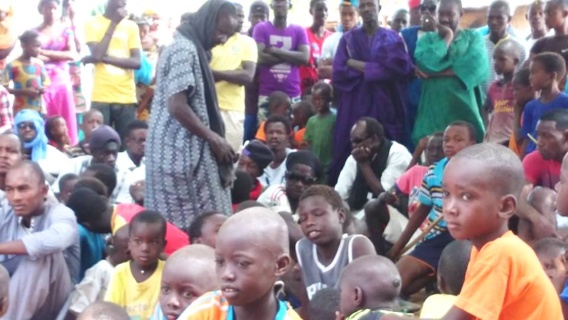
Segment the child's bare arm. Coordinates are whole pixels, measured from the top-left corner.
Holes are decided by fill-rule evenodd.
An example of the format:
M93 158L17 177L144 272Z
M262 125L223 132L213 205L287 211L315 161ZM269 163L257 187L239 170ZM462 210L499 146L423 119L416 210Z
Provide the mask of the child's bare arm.
M387 257L394 259L399 256L402 250L411 238L412 236L420 226L426 218L432 208L431 206L427 206L423 204L420 204L414 213L410 218L408 223L405 229L402 233L399 239L387 254Z

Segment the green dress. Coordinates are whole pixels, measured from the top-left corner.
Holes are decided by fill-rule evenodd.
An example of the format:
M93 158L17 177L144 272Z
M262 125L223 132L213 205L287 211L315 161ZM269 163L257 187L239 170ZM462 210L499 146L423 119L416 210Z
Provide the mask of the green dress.
M336 116L330 112L324 116L317 114L309 119L306 126L306 131L303 139L310 145L310 149L319 159L322 165L323 172L327 175L327 171L333 157L333 133L335 130Z
M434 77L423 80L423 87L416 120L412 136L414 143L426 136L439 131L444 131L451 122L459 120L471 123L477 131L477 139L480 143L483 139L485 130L481 115L484 97L482 95L481 85L489 75L489 63L483 37L474 30L461 30L457 35L448 49L445 42L436 32L429 32L418 40L415 56L417 67L425 73L436 73L451 69L456 76Z

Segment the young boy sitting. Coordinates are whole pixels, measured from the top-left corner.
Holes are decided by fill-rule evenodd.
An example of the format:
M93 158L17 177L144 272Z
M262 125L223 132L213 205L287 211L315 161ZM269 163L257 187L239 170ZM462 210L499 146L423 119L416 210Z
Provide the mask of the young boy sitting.
M182 248L167 258L162 277L160 299L152 318L152 320L171 319L177 319L182 312L198 298L208 292L219 289L217 278L215 272L215 255L214 251L211 247L204 245L196 244Z
M137 214L130 222L128 246L132 260L117 266L113 275L104 299L106 301L115 303L124 308L131 318L149 319L160 295L160 286L164 264L159 258L163 251L165 244L166 220L160 213L153 211L144 211Z
M532 88L530 80L530 71L527 69L522 69L515 74L512 82L514 102L514 126L512 134L509 141L509 148L513 151L520 157L522 157L526 148L527 139L523 139L521 128L522 124L522 117L526 104L537 97L536 91ZM523 142L523 145L518 144Z
M384 257L375 255L376 256L367 256L356 259L349 265L342 272L339 284L339 288L341 296L340 311L335 317L340 319L347 317L348 320L368 320L383 319L381 316L392 313L399 308L397 300L400 292L401 284L400 276L396 267L393 262Z
M307 123L306 130L305 140L308 148L317 155L321 162L323 167L324 172L327 176L327 171L333 157L333 135L335 128L336 116L330 110L333 99L333 90L331 86L325 82L321 81L314 85L312 92L312 102L316 112L316 115L310 118Z
M395 259L402 254L402 250L413 236L416 231L423 223L426 218L431 225L442 213L442 205L443 201L441 187L443 177L447 163L455 154L464 149L475 144L476 131L474 127L469 123L458 121L449 125L444 133L443 142L443 148L446 158L431 166L424 178L422 187L419 194L419 204L400 237L387 254L391 259ZM406 297L422 289L427 283L435 280L437 268L442 251L453 239L447 229L445 221L441 220L437 225L433 227L423 241L416 245L415 249L398 261L397 266L401 275L402 283L401 293Z
M290 100L288 96L284 93L280 91L275 91L269 96L268 101L268 107L269 113L265 115L265 118L260 124L256 134L255 139L266 143L265 122L268 117L274 115L279 115L284 117L289 118L289 114L291 106ZM263 109L263 107L260 108Z
M538 241L534 244L533 248L543 268L543 269L554 286L558 294L561 294L565 286L567 277L566 270L566 243L560 239L552 238L546 238Z
M192 244L203 244L215 249L216 238L221 227L227 219L227 217L221 213L212 211L214 212L207 212L195 218L192 222L189 228L189 235L192 241Z
M521 44L515 40L511 39L505 39L497 43L493 53L494 69L496 74L502 76L502 79L496 81L490 85L487 94L484 107L486 116L485 122L487 127L484 142L499 143L507 146L514 128L514 101L512 79L518 65L521 64L521 57L523 53L523 48Z
M305 237L296 244L296 253L298 257L298 262L301 267L305 286L310 300L319 290L328 287L336 287L342 270L356 258L367 255L376 255L375 249L369 239L361 235L355 235L349 236L343 232L343 225L345 218L345 213L343 203L338 193L328 186L318 185L309 188L301 195L299 207L299 222Z
M442 293L429 296L424 302L420 315L421 318L430 319L440 319L448 312L453 305L463 286L467 269L470 259L472 244L469 240L458 240L451 243L443 250L438 267L438 278L437 280L438 290Z
M75 286L75 290L71 293L71 300L69 310L72 314L79 314L85 310L90 304L103 300L109 286L111 278L117 265L127 262L130 258L128 251L128 241L129 227L126 225L119 229L116 233L108 238L107 242L106 251L107 257L97 263L92 267L86 271L83 280Z
M84 135L84 138L77 145L70 148L68 152L73 158L81 156L90 154L89 143L92 131L104 123L103 114L98 110L93 108L83 114L83 120L80 127Z
M302 101L293 105L291 109L292 111L292 121L293 133L291 141L292 147L296 149L305 149L306 147L305 135L306 131L306 126L309 120L314 114L314 107L311 102L306 102Z
M461 151L448 164L445 171L442 185L444 196L443 214L452 237L458 240L470 239L473 244L471 256L462 290L453 306L442 319L563 319L562 310L553 286L542 269L534 251L508 229L508 221L515 213L519 196L524 185L524 172L519 158L508 148L494 144L481 144ZM396 318L386 316L383 320Z
M211 292L198 299L183 312L179 319L184 320L268 319L296 320L301 318L287 304L278 300L275 295L274 289L276 280L287 272L290 264L288 233L286 223L280 216L269 209L256 207L242 211L230 217L222 227L218 235L215 252L217 269L217 277L220 283L221 290Z
M76 174L71 173L67 174L66 174L59 179L59 192L56 196L60 203L65 204L66 204L71 194L71 193L74 189L75 184L79 179L79 178Z

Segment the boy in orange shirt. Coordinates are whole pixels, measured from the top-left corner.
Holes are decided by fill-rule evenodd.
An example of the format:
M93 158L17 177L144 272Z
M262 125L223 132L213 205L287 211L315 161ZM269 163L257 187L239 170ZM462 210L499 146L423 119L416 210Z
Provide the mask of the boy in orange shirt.
M529 246L508 230L508 220L515 212L524 181L523 167L518 157L506 147L494 144L480 144L465 149L453 157L445 169L442 187L444 195L443 214L452 237L459 240L471 239L473 245L470 262L466 274L464 285L454 305L442 319L490 319L559 320L564 318L556 291L544 272L536 255ZM382 320L399 319L399 317L385 316Z

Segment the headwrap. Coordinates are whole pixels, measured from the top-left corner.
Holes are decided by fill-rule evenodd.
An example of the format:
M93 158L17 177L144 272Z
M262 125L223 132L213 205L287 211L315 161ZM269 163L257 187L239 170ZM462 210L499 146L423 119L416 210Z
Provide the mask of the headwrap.
M24 109L17 113L14 119L15 126L14 128L14 132L18 132L18 124L25 122L31 122L35 125L36 137L30 142L24 142L24 147L27 149L31 149L31 160L35 162L39 160L45 159L47 155L47 148L48 140L45 134L44 129L45 122L41 116L38 112L30 109Z
M256 163L260 170L264 170L273 160L273 154L269 147L262 142L258 140L252 140L246 145L242 151L242 154L249 157L252 161Z
M111 127L107 125L101 125L91 132L91 136L89 142L89 146L90 150L100 150L105 149L106 145L110 142L114 142L118 145L119 149L121 145L121 140L119 134Z
M236 15L236 9L231 2L224 0L209 0L196 12L189 15L186 22L181 24L176 31L194 43L198 53L200 68L203 76L205 93L205 97L210 129L218 134L222 137L225 137L225 128L219 110L213 74L209 66L210 56L210 50L214 47L213 38L217 28L217 24L220 10L225 7L230 10L227 12ZM234 179L234 172L233 174L234 163L218 163L220 179L223 186L229 185Z
M359 2L359 0L341 0L340 2L340 6L351 6L355 8L358 8Z

